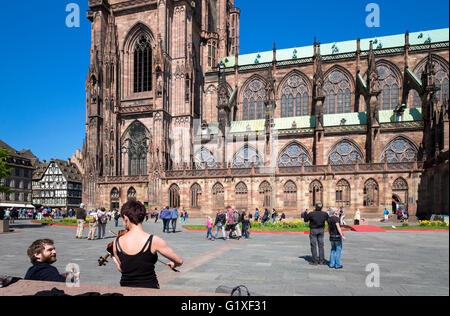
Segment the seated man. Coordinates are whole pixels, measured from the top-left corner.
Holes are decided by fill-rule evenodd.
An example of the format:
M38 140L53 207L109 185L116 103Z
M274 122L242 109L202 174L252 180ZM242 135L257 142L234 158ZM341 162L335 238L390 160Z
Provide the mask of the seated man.
M66 276L59 274L58 270L55 267L51 266L56 260L56 250L54 246L54 242L49 239L43 239L41 240L37 240L28 248L27 253L33 266L29 268L25 276L25 280L44 281L61 282L66 282Z

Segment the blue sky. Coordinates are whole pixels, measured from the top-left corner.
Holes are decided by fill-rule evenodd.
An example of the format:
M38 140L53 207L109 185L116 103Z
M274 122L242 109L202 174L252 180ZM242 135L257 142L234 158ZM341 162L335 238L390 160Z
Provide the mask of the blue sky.
M0 12L0 108L1 112L0 127L0 139L16 149L29 149L41 160L54 158L68 159L77 149L81 149L85 131L86 116L85 101L85 82L89 65L90 35L90 21L86 19L87 0L48 0L44 1L16 0L2 2ZM261 0L235 0L236 5L241 9L241 54L271 50L275 41L278 49L311 45L315 35L323 43L405 33L407 29L412 32L422 30L445 28L449 26L449 2L441 0L416 1L406 0L391 1L385 0L323 1ZM71 2L80 5L80 28L68 28L65 23L68 13L65 6ZM366 6L370 3L376 3L380 9L380 28L370 28L366 26Z

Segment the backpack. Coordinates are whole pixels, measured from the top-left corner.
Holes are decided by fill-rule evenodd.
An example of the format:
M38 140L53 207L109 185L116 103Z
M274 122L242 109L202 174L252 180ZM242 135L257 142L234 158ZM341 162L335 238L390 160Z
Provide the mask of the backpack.
M234 209L232 216L233 221L236 223L238 223L240 220L240 214L235 210Z
M98 221L102 224L106 224L108 220L107 221L107 217L106 214L104 214L100 216L99 217Z

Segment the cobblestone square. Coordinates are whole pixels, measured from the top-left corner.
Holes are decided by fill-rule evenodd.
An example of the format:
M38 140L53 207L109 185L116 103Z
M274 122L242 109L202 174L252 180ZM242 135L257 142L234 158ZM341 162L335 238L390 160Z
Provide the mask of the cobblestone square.
M357 295L370 296L449 295L449 243L448 232L396 232L374 233L346 232L347 240L344 244L342 261L344 265L344 270L336 270L323 266L310 266L309 261L311 256L308 235L252 234L251 240L217 240L213 242L205 239L206 233L186 230L180 227L176 234L162 234L162 223L152 223L144 223L144 231L164 238L175 251L181 255L185 263L180 269L181 273L174 273L160 264L156 269L161 288L167 290L184 290L198 292L215 292L219 286L233 287L239 285L246 285L252 293L268 296L300 296L321 295L346 296ZM106 254L106 245L114 239L110 232L106 239L92 241L75 239L76 228L64 227L31 225L27 222L17 222L14 233L0 234L0 274L23 277L30 264L26 252L28 246L36 239L49 238L55 240L58 261L54 264L62 274L69 263L74 263L80 266L82 284L119 286L120 275L112 261L103 267L98 267L97 260ZM367 287L366 282L371 271L366 271L368 264L376 264L380 272L379 287ZM329 259L330 247L327 234L325 242L326 259ZM116 228L109 222L107 230L118 231L121 227ZM200 224L193 220L191 224Z

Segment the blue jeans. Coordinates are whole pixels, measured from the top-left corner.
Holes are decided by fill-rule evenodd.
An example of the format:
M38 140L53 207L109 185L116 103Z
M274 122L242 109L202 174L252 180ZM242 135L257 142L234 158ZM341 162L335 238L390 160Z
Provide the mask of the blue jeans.
M342 247L342 241L331 241L331 247L330 262L329 266L332 268L337 267L335 268L339 268L342 267L341 260L340 262L343 245Z
M208 229L206 237L208 240L209 236L210 238L214 238L212 232L211 228L206 228Z
M222 233L223 239L227 239L226 238L225 226L223 225L219 225L219 223L216 227L216 229L214 237L216 239L220 228L222 231Z

